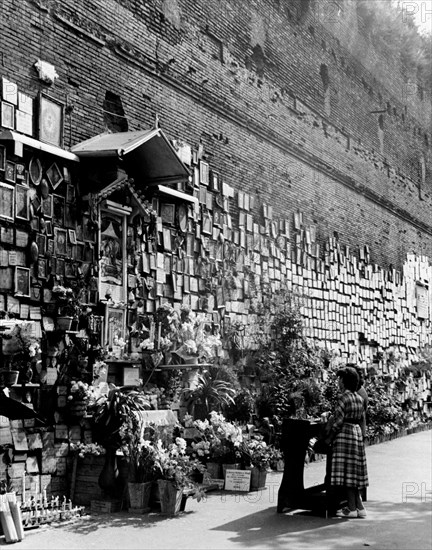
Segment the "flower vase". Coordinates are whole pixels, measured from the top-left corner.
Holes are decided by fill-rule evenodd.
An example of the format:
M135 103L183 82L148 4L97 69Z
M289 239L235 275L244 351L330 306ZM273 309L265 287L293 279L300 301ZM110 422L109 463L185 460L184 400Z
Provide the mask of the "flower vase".
M194 356L191 356L186 360L187 364L193 365L197 365L197 368L189 368L184 372L183 377L183 386L188 389L193 390L197 387L198 383L199 370L198 365L198 357Z
M222 477L221 464L216 462L207 462L206 466L208 474L211 479L222 479Z
M151 492L153 483L151 482L128 482L129 505L129 509L136 512L141 513L145 513L151 510L149 506Z
M104 465L98 479L98 483L100 487L104 493L111 497L117 497L118 491L118 482L117 482L119 473L117 465L116 453L116 449L108 448L106 452Z
M250 491L257 491L264 488L266 484L267 470L252 466L247 468L251 471L250 487Z
M180 511L181 504L182 502L183 490L176 487L171 481L163 480L158 480L159 492L160 499L161 513L168 516L173 516L177 515Z

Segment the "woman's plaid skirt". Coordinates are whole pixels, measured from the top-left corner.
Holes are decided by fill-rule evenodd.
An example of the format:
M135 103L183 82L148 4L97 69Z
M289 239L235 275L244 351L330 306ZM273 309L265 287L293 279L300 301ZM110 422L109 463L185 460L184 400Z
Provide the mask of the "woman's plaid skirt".
M331 485L362 488L369 486L368 478L365 449L360 425L344 423L341 430L337 435L333 443L332 452L331 474L330 481Z

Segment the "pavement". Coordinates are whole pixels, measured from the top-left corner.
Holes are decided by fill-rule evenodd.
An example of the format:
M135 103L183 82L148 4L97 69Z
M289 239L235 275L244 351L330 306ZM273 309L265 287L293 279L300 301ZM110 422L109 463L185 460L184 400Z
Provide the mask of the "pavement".
M232 494L222 491L211 491L202 502L188 499L185 510L176 517L168 518L156 512L139 516L125 512L86 516L69 523L46 526L25 532L25 539L14 546L19 550L128 549L247 549L334 550L347 549L352 550L369 548L380 550L393 549L432 550L432 431L425 431L366 448L370 483L366 505L368 517L364 519L346 519L317 517L298 510L283 514L276 513L277 495L282 476L279 472L269 472L266 489L255 493ZM305 487L323 482L325 465L324 461L305 466ZM0 539L0 546L6 544L4 539Z

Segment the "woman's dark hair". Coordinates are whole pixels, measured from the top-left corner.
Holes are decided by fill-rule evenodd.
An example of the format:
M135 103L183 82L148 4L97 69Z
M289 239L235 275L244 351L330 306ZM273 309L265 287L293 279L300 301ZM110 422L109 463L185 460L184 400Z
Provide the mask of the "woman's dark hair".
M359 380L357 390L364 385L364 371L361 367L354 363L347 363L345 367L346 368L353 368L357 373Z
M355 369L351 367L345 367L337 371L337 376L341 378L346 389L352 392L356 392L358 387L359 377Z

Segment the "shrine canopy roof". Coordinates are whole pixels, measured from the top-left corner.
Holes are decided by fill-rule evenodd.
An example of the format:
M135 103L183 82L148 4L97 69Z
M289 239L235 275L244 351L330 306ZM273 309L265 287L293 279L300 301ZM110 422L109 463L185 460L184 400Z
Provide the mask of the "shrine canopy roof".
M180 182L188 180L190 173L186 165L182 162L171 144L160 128L151 128L153 129L128 132L110 133L99 134L72 147L71 151L79 157L81 161L92 168L91 172L97 169L98 177L92 178L97 187L103 186L103 182L110 181L108 171L112 176L113 161L119 169L123 170L133 179L137 188L143 190L147 186Z

